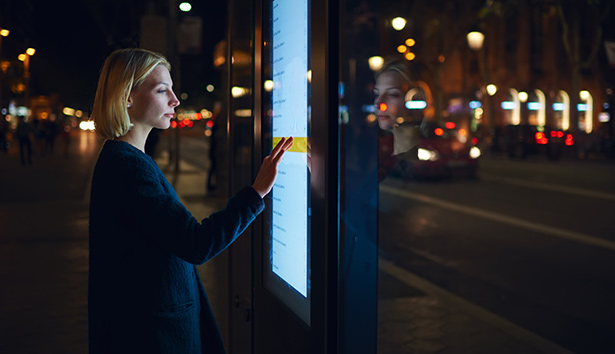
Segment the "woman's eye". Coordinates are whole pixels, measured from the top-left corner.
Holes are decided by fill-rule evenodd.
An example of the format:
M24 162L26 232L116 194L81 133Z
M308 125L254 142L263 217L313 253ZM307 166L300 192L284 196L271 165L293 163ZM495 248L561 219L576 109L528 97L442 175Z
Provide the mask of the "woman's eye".
M160 93L164 93L168 91L165 89L161 89L157 92Z

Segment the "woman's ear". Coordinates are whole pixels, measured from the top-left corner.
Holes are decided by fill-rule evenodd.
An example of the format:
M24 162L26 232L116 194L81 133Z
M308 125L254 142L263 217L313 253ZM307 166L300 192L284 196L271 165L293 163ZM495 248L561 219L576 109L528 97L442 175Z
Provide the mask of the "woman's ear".
M127 108L130 108L132 105L132 99L129 95L127 102Z

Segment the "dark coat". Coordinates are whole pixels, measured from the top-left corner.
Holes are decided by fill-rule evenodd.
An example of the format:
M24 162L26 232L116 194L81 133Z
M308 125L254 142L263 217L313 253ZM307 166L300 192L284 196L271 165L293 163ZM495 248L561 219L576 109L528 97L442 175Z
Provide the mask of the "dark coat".
M88 307L89 313L90 353L224 353L224 348L219 331L195 266L212 258L233 242L264 208L263 201L253 188L247 187L231 198L224 209L198 222L180 202L174 190L156 164L149 156L126 142L107 140L102 148L93 174L90 204L90 255Z

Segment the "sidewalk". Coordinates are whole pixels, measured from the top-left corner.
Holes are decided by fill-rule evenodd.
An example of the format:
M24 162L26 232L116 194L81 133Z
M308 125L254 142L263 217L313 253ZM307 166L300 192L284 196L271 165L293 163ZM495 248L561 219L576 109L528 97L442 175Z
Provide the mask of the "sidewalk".
M87 353L88 198L91 172L102 141L92 133L75 133L66 157L61 153L61 143L53 156L35 156L33 166L21 167L15 146L7 155L0 154L0 275L0 353ZM492 353L568 353L565 350L438 288L390 262L380 260L378 354L421 353L457 353L461 354ZM168 166L168 159L163 152L156 160L174 186L181 200L198 220L223 207L226 198L205 196L206 171L180 160L180 173L176 176ZM198 268L223 335L226 341L228 320L226 313L229 302L226 252Z

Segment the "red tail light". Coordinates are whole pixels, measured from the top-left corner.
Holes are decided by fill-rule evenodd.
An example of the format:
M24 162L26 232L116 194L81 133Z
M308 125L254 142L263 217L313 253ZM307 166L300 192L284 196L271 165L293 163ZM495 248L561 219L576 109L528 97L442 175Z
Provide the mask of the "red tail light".
M566 136L565 143L566 146L572 146L573 144L573 136L571 134L567 134Z
M544 134L545 133L540 132L536 132L535 135L536 143L541 144L543 145L548 143L548 141Z

